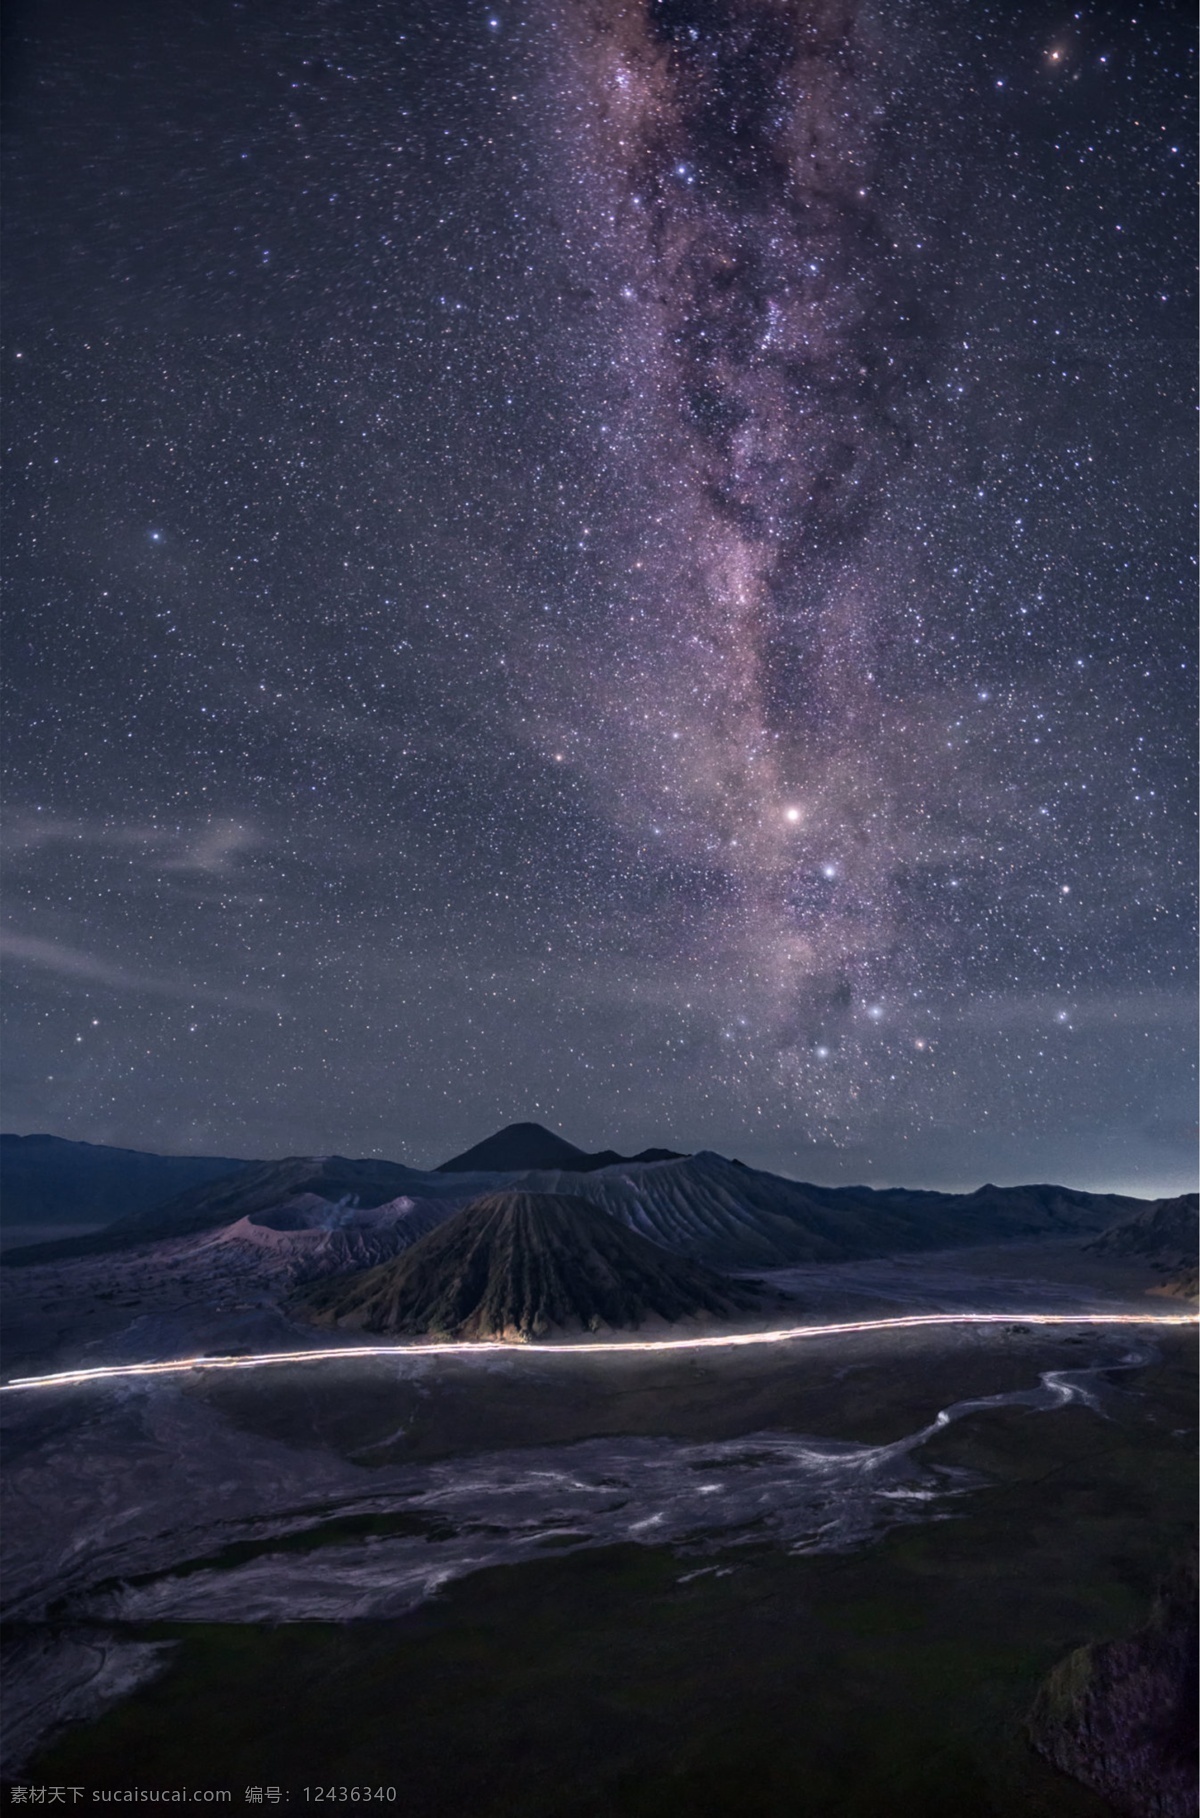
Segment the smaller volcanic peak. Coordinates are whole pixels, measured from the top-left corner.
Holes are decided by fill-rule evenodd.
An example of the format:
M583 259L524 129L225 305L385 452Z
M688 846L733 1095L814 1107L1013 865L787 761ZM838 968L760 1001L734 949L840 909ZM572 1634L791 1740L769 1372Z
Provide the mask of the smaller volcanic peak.
M588 1153L534 1122L522 1122L508 1126L439 1166L438 1173L520 1173L530 1171L590 1172L629 1161L650 1162L679 1159L678 1152L662 1149L648 1149L633 1157L625 1157L613 1150Z
M758 1303L754 1289L664 1250L579 1197L548 1193L504 1192L485 1195L460 1211L392 1261L356 1276L324 1282L301 1293L295 1305L319 1323L386 1333L440 1335L463 1339L540 1337L553 1327L630 1328L653 1316L670 1322L699 1314L725 1316Z
M439 1166L436 1172L519 1172L531 1169L571 1170L588 1159L584 1151L536 1123L523 1122L507 1126Z

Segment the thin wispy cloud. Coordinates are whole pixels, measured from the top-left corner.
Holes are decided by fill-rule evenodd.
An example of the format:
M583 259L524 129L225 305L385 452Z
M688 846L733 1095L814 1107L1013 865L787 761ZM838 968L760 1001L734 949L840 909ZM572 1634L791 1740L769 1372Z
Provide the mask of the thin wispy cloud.
M253 830L236 821L221 821L204 830L185 852L166 861L162 869L176 872L199 872L211 875L229 872L237 855L261 843Z
M0 931L0 956L5 962L32 966L64 978L100 985L113 990L154 995L189 1002L282 1012L285 1006L263 993L241 988L217 988L176 976L132 969L104 958L64 944L10 930Z
M98 848L142 854L149 868L156 872L193 872L212 875L230 872L238 855L263 844L262 835L244 822L229 818L183 827L167 827L151 824L124 825L108 821L76 821L28 816L12 820L4 832L3 845L10 860L54 847Z

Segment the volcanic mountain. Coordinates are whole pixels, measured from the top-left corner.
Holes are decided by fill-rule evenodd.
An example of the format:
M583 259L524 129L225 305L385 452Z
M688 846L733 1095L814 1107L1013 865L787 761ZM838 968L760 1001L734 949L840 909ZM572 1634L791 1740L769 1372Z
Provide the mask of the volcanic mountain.
M667 1150L648 1150L626 1161L608 1150L590 1155L536 1124L511 1125L431 1172L376 1158L305 1156L241 1165L214 1161L224 1176L134 1210L93 1234L4 1250L0 1265L17 1267L134 1248L222 1231L270 1252L294 1274L331 1273L383 1263L486 1192L565 1195L586 1200L620 1224L665 1250L718 1270L756 1271L954 1246L1041 1238L1089 1237L1148 1210L1148 1202L1048 1185L984 1186L971 1193L822 1186L780 1177L706 1151L680 1157Z
M727 1315L757 1304L754 1289L664 1250L587 1201L571 1195L519 1192L489 1193L458 1212L394 1260L359 1275L327 1281L302 1292L293 1304L319 1323L388 1333L435 1334L458 1338L539 1337L552 1327L629 1328L654 1315L671 1322L695 1314Z
M590 1172L629 1161L642 1163L680 1159L679 1152L663 1149L648 1149L631 1158L612 1150L587 1153L536 1123L524 1122L508 1126L439 1166L438 1173L490 1172L510 1173L534 1170L557 1170L576 1173Z

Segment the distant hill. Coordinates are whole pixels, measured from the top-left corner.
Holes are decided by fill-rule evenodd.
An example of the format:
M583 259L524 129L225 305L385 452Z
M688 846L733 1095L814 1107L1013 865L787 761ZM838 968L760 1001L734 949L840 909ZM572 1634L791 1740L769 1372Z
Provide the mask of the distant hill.
M359 1275L327 1281L300 1293L295 1303L319 1323L397 1334L443 1334L454 1338L538 1337L555 1327L633 1328L652 1315L671 1321L698 1314L727 1315L756 1303L748 1287L665 1251L579 1197L517 1191L486 1195L454 1215L393 1261Z
M6 1253L2 1261L12 1267L111 1251L221 1228L247 1216L281 1207L308 1193L331 1203L342 1201L368 1209L389 1202L419 1187L423 1198L457 1190L442 1180L388 1161L357 1160L335 1157L292 1157L277 1161L242 1165L239 1173L193 1187L170 1199L120 1219L94 1235L26 1246Z
M166 1155L61 1139L53 1136L4 1134L0 1136L0 1217L5 1227L32 1227L106 1222L143 1211L178 1194L246 1167L245 1161L229 1157Z
M1188 1194L1155 1202L1134 1217L1105 1231L1086 1247L1097 1254L1143 1262L1160 1271L1172 1291L1185 1296L1195 1295L1200 1287L1200 1195Z
M679 1159L678 1152L662 1149L648 1149L629 1159L612 1150L588 1153L537 1124L526 1122L508 1126L459 1155L440 1165L436 1173L459 1172L509 1173L551 1169L577 1173L593 1171L629 1160L644 1162Z

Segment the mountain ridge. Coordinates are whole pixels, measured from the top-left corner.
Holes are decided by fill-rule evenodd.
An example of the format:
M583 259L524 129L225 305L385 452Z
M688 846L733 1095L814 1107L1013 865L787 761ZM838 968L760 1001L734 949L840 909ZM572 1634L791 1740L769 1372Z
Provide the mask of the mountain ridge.
M522 1133L532 1129L589 1166L470 1172L445 1165L428 1171L374 1158L304 1156L241 1165L237 1171L122 1217L94 1234L7 1250L0 1261L14 1267L104 1253L267 1219L308 1195L307 1226L336 1227L343 1207L366 1210L403 1199L412 1203L412 1215L392 1222L395 1250L485 1192L507 1189L582 1197L662 1247L717 1268L753 1270L1040 1236L1092 1236L1143 1211L1152 1203L1043 1184L1004 1188L989 1183L965 1195L901 1188L824 1187L787 1179L707 1151L657 1160L598 1160L537 1126L509 1126ZM332 1264L340 1246L324 1246ZM488 1140L463 1156L486 1151Z
M1200 1224L1197 1195L1180 1195L1158 1201L1128 1220L1108 1228L1085 1247L1093 1253L1137 1261L1159 1270L1170 1291L1184 1297L1194 1297L1200 1289Z
M5 1226L55 1225L65 1223L104 1222L126 1214L143 1211L191 1189L235 1173L248 1165L243 1159L222 1156L172 1155L65 1139L45 1134L0 1133L0 1215Z

